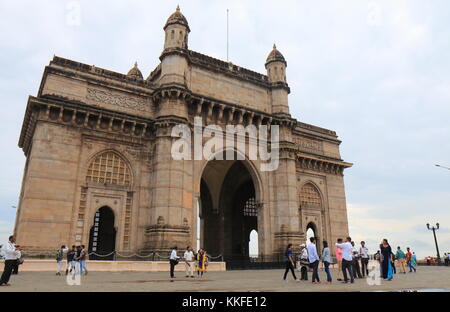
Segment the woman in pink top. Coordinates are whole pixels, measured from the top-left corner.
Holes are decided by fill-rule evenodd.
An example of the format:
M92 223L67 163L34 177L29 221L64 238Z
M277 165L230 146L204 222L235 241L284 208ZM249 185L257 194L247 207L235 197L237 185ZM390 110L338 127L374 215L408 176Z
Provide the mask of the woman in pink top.
M342 249L338 247L335 247L336 261L337 259L338 265L337 280L340 281L342 281L341 275L342 269Z

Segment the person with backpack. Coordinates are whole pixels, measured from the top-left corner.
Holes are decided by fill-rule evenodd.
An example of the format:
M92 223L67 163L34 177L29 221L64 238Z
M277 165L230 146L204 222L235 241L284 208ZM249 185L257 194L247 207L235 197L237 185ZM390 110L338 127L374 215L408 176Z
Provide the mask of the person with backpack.
M61 275L61 272L63 265L64 254L67 253L68 250L65 245L62 245L58 250L57 248L56 255L57 267L57 271L56 275Z

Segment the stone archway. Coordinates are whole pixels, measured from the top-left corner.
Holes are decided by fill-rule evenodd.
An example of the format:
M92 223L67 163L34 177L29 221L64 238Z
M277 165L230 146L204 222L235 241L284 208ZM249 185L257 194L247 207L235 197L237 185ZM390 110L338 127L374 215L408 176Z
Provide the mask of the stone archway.
M207 163L202 173L200 185L200 244L210 255L223 255L225 261L236 260L249 260L249 249L250 233L254 230L258 231L258 216L260 212L258 206L259 198L257 198L256 186L251 169L245 161L237 160L212 160Z
M93 223L90 230L89 241L89 253L93 253L98 254L96 255L91 255L88 259L95 260L110 260L114 259L114 254L110 254L115 251L116 247L116 230L114 226L115 218L113 210L109 206L104 206L96 211L94 218ZM98 256L98 255L109 255L107 256Z

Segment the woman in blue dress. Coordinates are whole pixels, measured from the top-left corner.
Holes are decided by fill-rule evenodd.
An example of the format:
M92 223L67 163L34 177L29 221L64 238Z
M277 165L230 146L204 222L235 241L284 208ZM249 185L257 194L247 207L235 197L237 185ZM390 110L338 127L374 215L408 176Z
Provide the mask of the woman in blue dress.
M387 240L388 239L383 239L381 246L380 244L381 252L381 258L380 256L382 275L383 279L392 280L393 276L392 263L391 265L392 250Z

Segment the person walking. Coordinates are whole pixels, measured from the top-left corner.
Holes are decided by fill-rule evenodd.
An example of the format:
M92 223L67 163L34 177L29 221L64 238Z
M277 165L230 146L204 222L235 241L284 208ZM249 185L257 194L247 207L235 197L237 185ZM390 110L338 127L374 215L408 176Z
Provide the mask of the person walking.
M338 266L337 277L337 281L342 281L341 274L342 276L342 249L339 247L335 247L335 253Z
M368 266L369 260L369 253L368 249L365 245L365 241L361 241L361 246L359 251L361 259L361 269L362 277L368 276L369 274Z
M309 262L312 266L313 271L312 276L312 284L316 284L320 283L320 281L318 273L318 268L320 260L320 259L317 252L317 248L315 242L315 238L311 236L310 240L310 244L308 246L307 245Z
M3 245L2 249L5 260L4 261L4 270L0 278L0 286L10 286L9 280L15 265L20 254L20 247L16 247L15 242L15 237L10 235L8 242Z
M329 246L328 248L328 243L327 241L323 241L323 248L322 252L321 259L324 265L326 274L327 274L327 284L331 284L332 282L332 278L329 267L331 262L331 254Z
M57 269L56 275L61 275L64 259L64 254L67 253L68 250L65 245L62 245L61 247L57 249L56 253Z
M197 274L199 277L203 277L204 272L205 273L207 265L207 255L205 251L201 248L200 248L197 254Z
M382 243L380 246L382 274L383 279L387 279L387 280L391 281L393 277L392 260L392 250L389 244L387 239L383 239Z
M286 266L285 271L283 278L283 280L287 282L287 280L286 278L289 271L290 270L295 281L297 281L297 278L294 271L294 261L292 248L292 244L288 244L285 253L285 262Z
M351 237L347 237L345 244L342 239L343 238L339 238L335 246L341 248L342 250L342 271L344 279L343 283L348 283L348 279L347 272L347 270L350 276L350 282L354 284L353 266L352 264L353 258L352 254L353 248L351 244Z
M307 249L305 244L300 244L300 270L301 276L300 280L308 281L308 275L307 273L309 268L309 262Z
M177 265L179 261L179 257L177 255L177 246L176 246L174 247L173 247L169 258L170 266L170 276L171 278L175 278L174 273L174 269L176 265Z
M400 273L406 274L405 263L406 256L404 252L402 251L400 246L398 246L397 249L396 254L396 258L399 265L400 271Z
M415 273L416 271L415 265L414 267L413 265L412 258L412 254L409 247L407 247L406 259L407 263L408 266L410 270L409 271L410 273L414 271Z
M189 246L187 246L186 250L183 257L184 258L186 274L186 277L189 277L194 278L194 255L191 247Z

